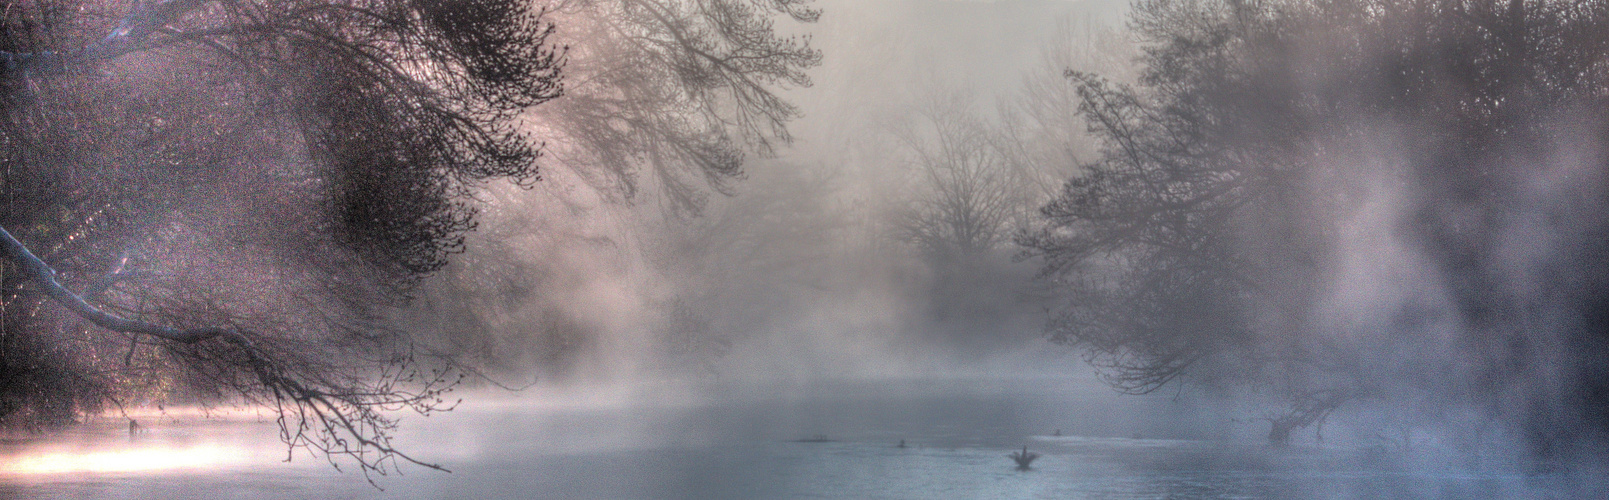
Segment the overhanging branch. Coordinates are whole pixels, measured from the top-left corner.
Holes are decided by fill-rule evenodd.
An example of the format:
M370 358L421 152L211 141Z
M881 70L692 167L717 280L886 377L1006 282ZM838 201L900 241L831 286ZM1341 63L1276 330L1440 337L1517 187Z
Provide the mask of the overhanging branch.
M385 431L395 424L375 412L376 407L390 405L413 406L423 412L442 408L428 402L442 393L442 389L428 389L417 393L367 394L331 389L316 379L304 381L271 359L241 332L217 327L179 329L126 318L105 312L69 289L58 280L54 269L34 254L5 228L0 226L0 249L20 267L24 275L42 287L48 296L83 319L110 331L147 335L191 345L211 338L220 338L236 346L245 357L245 366L277 404L284 439L295 447L298 443L314 446L330 456L347 455L356 458L366 476L372 471L384 474L384 463L397 458L432 469L448 471L440 465L420 461L391 447ZM322 426L322 430L310 435L311 424ZM113 275L123 274L121 258ZM292 414L298 418L293 427L286 419ZM379 455L366 454L365 450L372 450Z
M216 337L223 337L230 342L249 347L252 343L238 332L214 327L187 329L179 329L126 318L108 313L87 302L83 297L64 286L56 277L56 271L33 253L4 228L0 226L0 248L19 265L23 273L43 288L47 295L72 312L96 325L109 330L126 333L144 334L184 343L193 343Z

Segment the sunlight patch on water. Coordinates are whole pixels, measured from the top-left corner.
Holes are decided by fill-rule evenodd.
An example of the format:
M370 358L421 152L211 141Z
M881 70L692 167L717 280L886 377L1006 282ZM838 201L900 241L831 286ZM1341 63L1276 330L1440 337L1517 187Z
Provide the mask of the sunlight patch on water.
M5 474L28 475L72 473L86 473L165 471L212 468L245 462L252 457L242 448L209 444L181 447L159 446L100 451L63 450L31 452L9 457L0 458L0 470Z

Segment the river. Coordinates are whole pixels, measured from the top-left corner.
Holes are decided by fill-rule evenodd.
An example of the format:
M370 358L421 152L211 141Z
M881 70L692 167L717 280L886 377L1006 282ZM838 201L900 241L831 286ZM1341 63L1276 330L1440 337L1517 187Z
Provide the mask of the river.
M946 380L851 382L699 393L697 397L642 390L583 398L547 394L472 398L454 412L406 419L397 444L423 460L442 463L451 474L405 465L401 474L374 478L373 486L355 471L342 472L305 452L290 453L275 439L277 427L266 418L173 416L147 420L142 433L130 437L122 420L93 422L64 433L0 442L0 498L888 498L1504 498L1553 496L1549 477L1517 472L1523 468L1471 465L1434 451L1409 452L1344 446L1270 447L1236 436L1235 424L1173 397L1119 397L1077 380ZM1043 456L1021 471L1005 455L1024 446Z

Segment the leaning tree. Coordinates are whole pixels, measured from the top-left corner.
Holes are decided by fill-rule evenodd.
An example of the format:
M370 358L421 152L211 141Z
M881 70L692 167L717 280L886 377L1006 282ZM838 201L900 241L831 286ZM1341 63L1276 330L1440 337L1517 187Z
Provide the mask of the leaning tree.
M1255 387L1286 400L1287 410L1269 415L1271 440L1281 442L1351 401L1378 400L1412 420L1446 423L1465 408L1507 424L1540 454L1560 453L1560 445L1597 442L1609 429L1605 296L1609 298L1609 225L1600 214L1609 204L1603 111L1609 102L1609 2L1530 0L1148 0L1138 3L1130 26L1144 44L1143 73L1134 87L1071 71L1091 132L1103 142L1103 155L1086 165L1043 210L1043 226L1019 238L1030 254L1044 259L1043 275L1065 293L1048 329L1054 340L1083 346L1116 387L1146 393L1187 376L1204 384Z
M415 460L391 446L396 408L426 413L451 407L443 397L460 375L413 355L405 336L384 326L382 309L403 303L422 278L443 266L475 223L472 190L488 179L537 180L538 145L520 124L528 109L559 96L564 51L547 43L553 28L529 3L509 0L84 0L11 3L0 14L0 191L0 242L5 258L0 281L0 422L12 427L69 422L77 414L144 401L245 402L276 414L287 444L354 460L367 476Z

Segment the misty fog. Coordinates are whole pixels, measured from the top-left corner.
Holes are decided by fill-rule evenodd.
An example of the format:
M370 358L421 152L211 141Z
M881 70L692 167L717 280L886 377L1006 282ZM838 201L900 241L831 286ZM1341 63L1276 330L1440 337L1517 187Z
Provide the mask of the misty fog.
M532 3L480 0L399 12L429 27L350 43L387 61L372 82L342 59L307 73L339 83L280 83L251 58L302 57L300 42L263 42L219 26L274 18L252 3L167 0L152 3L82 2L98 16L53 32L39 27L71 16L40 8L4 19L13 39L68 40L6 44L7 140L42 151L71 143L73 161L121 166L127 149L208 136L209 119L244 138L205 143L241 151L172 180L52 173L57 157L34 151L4 161L45 167L6 176L6 194L47 208L7 208L7 296L0 319L28 316L0 354L8 401L0 411L0 497L912 498L1482 498L1591 496L1605 492L1605 289L1605 101L1608 3L1531 0L1190 1L1186 0L538 0ZM95 122L96 95L161 88L162 94L114 111L235 105L172 133L162 119L100 120L134 139L52 138L50 124ZM117 31L81 52L120 63L65 71L46 48L98 37L103 24L153 39L116 46ZM166 330L93 319L62 296L112 314L174 326ZM421 173L387 176L388 157L435 162ZM341 134L346 119L356 134L382 129L401 153ZM217 82L186 98L187 64ZM395 99L366 94L411 85L425 90ZM380 105L320 114L345 99ZM51 407L54 392L90 395ZM247 106L252 91L285 93ZM493 14L514 22L476 28Z
M464 254L436 279L415 321L484 332L485 349L518 351L539 367L540 378L611 383L702 374L729 380L920 376L965 373L995 375L1085 374L1090 370L1067 361L1065 350L1041 342L1042 307L1033 303L1033 263L1013 262L1012 236L1074 167L1039 172L1020 158L986 158L979 161L1001 163L989 176L1011 177L1009 217L997 226L973 276L945 276L955 263L930 259L897 228L931 190L918 157L936 150L935 120L951 121L975 134L995 134L1002 107L1016 106L1032 84L1073 95L1060 73L1068 67L1121 73L1132 54L1119 33L1121 2L821 2L822 20L794 27L825 55L822 65L810 71L813 85L784 92L804 113L789 128L794 140L771 157L755 155L729 195L707 194L700 214L679 213L655 187L645 187L623 200L608 181L595 181L564 169L563 158L556 158L543 181L530 190L494 185L486 191L487 213ZM1075 102L1064 101L1053 120L1041 134L1083 134ZM1081 154L1092 155L1094 146L1077 138L1061 138ZM654 182L652 174L641 172L639 182Z

